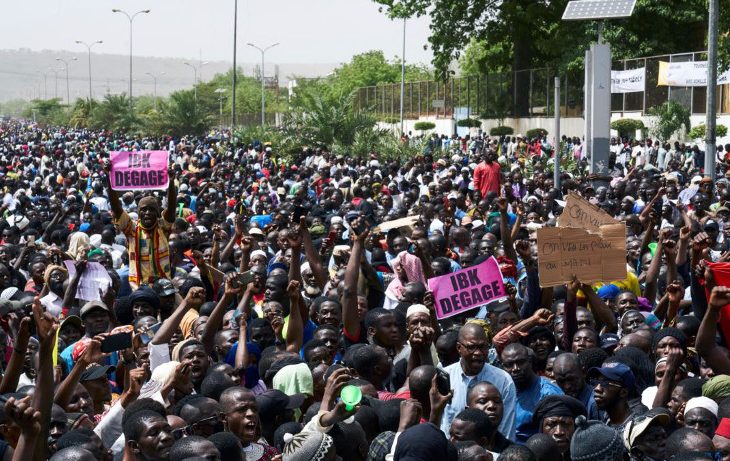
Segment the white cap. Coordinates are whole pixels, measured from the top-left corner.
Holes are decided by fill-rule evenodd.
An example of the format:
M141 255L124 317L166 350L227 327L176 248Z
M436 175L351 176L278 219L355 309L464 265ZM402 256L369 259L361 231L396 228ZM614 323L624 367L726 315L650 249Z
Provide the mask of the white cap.
M719 407L717 403L713 400L707 397L702 396L689 399L685 404L684 415L686 415L689 410L696 408L703 408L709 411L714 415L717 416Z

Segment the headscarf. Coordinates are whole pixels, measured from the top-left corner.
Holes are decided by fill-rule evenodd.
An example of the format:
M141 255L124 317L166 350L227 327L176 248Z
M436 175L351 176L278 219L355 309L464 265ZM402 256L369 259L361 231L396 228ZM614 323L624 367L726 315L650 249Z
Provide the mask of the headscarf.
M426 281L424 276L421 262L418 257L407 252L408 251L403 251L394 258L392 265L395 268L399 266L404 269L409 282L421 282L426 286ZM388 286L386 292L395 299L400 299L404 288L403 284L397 275Z
M69 242L69 247L66 253L76 260L80 258L87 253L91 245L89 235L83 232L76 232L71 234Z
M729 396L730 396L730 375L717 375L712 378L702 386L702 395L711 399L717 402Z
M707 397L701 396L699 397L694 397L690 399L686 402L684 412L684 416L689 411L695 408L701 408L705 409L717 417L719 408L718 404L713 400Z
M143 287L138 289L130 295L130 304L134 306L134 303L139 301L148 303L157 310L160 308L160 301L158 296L154 290L147 287Z
M256 358L256 364L250 364L245 368L244 375L244 386L250 389L254 388L260 380L258 365L261 359L261 349L256 343L250 342L246 343L248 354L253 354ZM225 359L226 363L227 363L235 368L235 359L239 343L237 341L229 351Z
M474 324L480 326L484 331L487 338L488 343L492 344L493 335L490 323L482 319L475 318L467 320L466 324Z
M287 365L280 369L273 377L273 388L281 391L288 395L301 394L313 395L313 379L310 369L306 363L298 363L300 364Z
M587 416L585 405L580 401L572 397L565 395L550 395L541 400L535 409L532 420L534 425L540 429L542 426L542 422L546 417L559 416L565 416L575 418L580 415Z
M195 338L189 338L180 342L174 347L172 352L171 357L173 361L181 362L182 360L181 355L181 351L191 343L196 342L200 342Z
M53 265L48 265L44 273L44 281L47 286L50 286L50 277L53 272L57 270L62 272L67 278L68 274L68 271L64 266L51 264Z
M327 455L334 445L332 437L320 431L303 431L293 436L287 433L284 437L285 444L282 454L283 461L322 461L327 458Z

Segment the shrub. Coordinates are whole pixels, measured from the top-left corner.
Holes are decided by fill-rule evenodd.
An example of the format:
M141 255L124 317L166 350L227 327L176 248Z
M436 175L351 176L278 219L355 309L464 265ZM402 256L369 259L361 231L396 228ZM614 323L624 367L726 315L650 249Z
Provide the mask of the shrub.
M675 101L668 101L660 106L649 109L649 114L657 118L652 128L652 133L662 141L668 141L677 132L683 127L688 131L691 129L690 118L690 111L681 104Z
M701 124L694 127L689 131L688 136L691 139L704 139L706 132L706 128L705 124ZM716 137L723 137L727 135L727 127L719 123L716 127Z
M634 138L637 130L641 130L645 129L645 125L641 120L635 119L626 118L617 120L611 123L611 128L617 131L620 137L625 138Z
M461 127L476 128L480 128L481 126L481 121L477 119L474 119L468 118L466 119L462 119L457 122L457 126Z
M514 132L513 128L508 126L496 126L498 127L493 127L490 131L490 135L493 136L503 136L512 135Z
M387 124L395 124L400 123L400 119L397 117L386 117L382 119L382 123L383 122Z
M548 133L549 132L545 129L541 128L536 128L528 130L527 129L526 136L529 139L533 139L538 137L547 135Z
M436 126L436 124L432 122L426 121L418 121L420 122L416 122L414 126L415 130L420 131L426 131L434 129Z

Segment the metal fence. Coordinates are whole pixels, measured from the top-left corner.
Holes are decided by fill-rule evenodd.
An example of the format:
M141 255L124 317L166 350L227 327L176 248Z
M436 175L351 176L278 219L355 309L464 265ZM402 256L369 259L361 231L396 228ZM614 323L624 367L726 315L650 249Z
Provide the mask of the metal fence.
M552 117L554 110L554 76L560 75L561 96L560 107L562 117L581 117L583 113L584 85L584 69L558 72L554 69L538 68L524 70L454 78L444 82L434 81L406 82L404 90L404 119L417 119L421 117L454 118L455 112L485 119L516 117ZM706 52L694 52L615 61L612 67L615 71L646 67L646 91L623 94L612 94L611 107L612 112L637 112L644 114L650 109L670 100L679 102L696 114L705 114L706 87L670 87L657 85L660 61L677 62L706 60ZM398 118L400 113L400 83L360 87L356 93L356 106L358 110L370 110L382 119ZM730 85L719 85L718 90L718 114L730 114Z

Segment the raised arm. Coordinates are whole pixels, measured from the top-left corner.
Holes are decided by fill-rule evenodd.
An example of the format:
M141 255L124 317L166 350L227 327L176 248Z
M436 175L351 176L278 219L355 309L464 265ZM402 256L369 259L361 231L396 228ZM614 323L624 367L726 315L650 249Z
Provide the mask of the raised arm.
M15 392L23 369L30 335L30 323L32 319L28 317L24 317L20 323L18 333L14 343L14 349L0 384L0 394L4 394L10 392Z
M189 309L197 310L205 301L205 290L201 287L192 287L188 292L186 296L183 300L173 312L162 324L160 328L151 340L151 344L159 345L160 344L168 344L178 328L183 318Z
M175 219L176 204L177 194L177 188L175 184L176 173L171 167L168 171L169 182L167 192L167 206L162 215L165 220L170 223L173 223Z
M109 198L109 202L114 218L118 220L121 216L124 211L118 193L111 186L110 176L110 172L109 167L105 168L106 174L105 184Z
M500 234L502 241L504 251L506 257L517 263L517 255L512 241L511 232L507 210L508 204L506 198L502 197L497 199L497 204L500 214Z
M87 266L87 260L78 260L74 264L76 270L74 275L70 279L64 294L63 305L64 308L69 308L73 306L75 302L76 296L77 291L80 280ZM107 306L110 308L113 306Z
M98 339L94 338L87 345L85 350L79 357L70 372L58 387L54 396L54 403L64 408L70 401L83 373L89 365L100 362L103 357L101 350L101 343Z
M244 316L239 317L239 338L235 358L235 368L238 373L242 373L248 366L249 362L247 342L247 322Z
M39 362L35 390L32 399L32 405L40 414L40 428L38 439L43 441L47 440L52 407L54 379L53 364L53 353L56 342L56 336L58 325L55 318L49 312L44 312L40 300L36 297L33 302L33 312L36 325L36 330L40 343L39 354ZM48 445L44 443L38 443L35 448L34 459L48 459Z
M302 239L306 259L309 263L318 287L323 290L327 282L327 272L318 253L314 247L309 230L306 226L306 222L304 217L302 217L300 223Z
M303 333L304 323L302 313L304 310L306 316L306 309L302 309L300 294L300 282L296 280L290 280L287 287L287 292L290 302L290 311L286 341L286 348L287 352L299 353L303 343Z
M212 354L214 347L214 338L217 331L221 328L226 309L235 298L242 290L239 284L238 275L235 273L230 273L226 276L225 283L224 294L218 302L210 315L208 320L205 325L201 340L207 353Z
M613 331L616 327L616 320L612 311L598 295L589 284L582 284L581 288L589 303L592 311L597 320L599 320L609 331Z
M689 244L691 233L691 227L687 226L683 226L680 230L679 240L678 242L676 259L675 259L677 267L683 266L688 260L688 252Z
M730 374L730 359L723 350L715 343L716 327L720 319L720 311L722 307L730 303L730 287L716 286L712 290L707 310L698 331L695 345L697 352L713 370L717 374Z
M353 339L359 338L362 332L360 330L360 323L357 312L357 306L358 284L360 261L364 251L364 243L369 231L367 230L357 235L351 230L353 245L346 269L344 280L344 288L342 297L343 321L345 335Z

